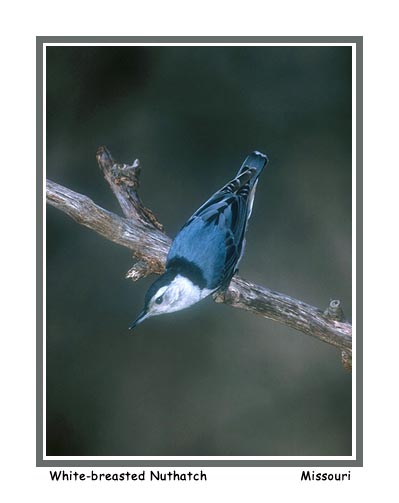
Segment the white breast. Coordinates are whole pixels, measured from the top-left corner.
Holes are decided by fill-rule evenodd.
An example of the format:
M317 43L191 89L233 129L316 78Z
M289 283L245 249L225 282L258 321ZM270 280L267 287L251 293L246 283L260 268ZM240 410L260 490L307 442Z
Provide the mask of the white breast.
M171 303L169 312L181 310L186 308L198 302L212 293L214 290L205 289L201 290L197 285L193 284L191 280L181 275L177 275L167 290L171 291L173 298L173 302Z

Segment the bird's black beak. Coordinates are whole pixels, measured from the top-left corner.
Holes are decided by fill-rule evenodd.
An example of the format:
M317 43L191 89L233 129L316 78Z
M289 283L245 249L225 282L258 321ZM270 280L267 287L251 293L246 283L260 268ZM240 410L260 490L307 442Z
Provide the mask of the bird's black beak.
M146 311L142 311L140 314L133 323L129 326L129 330L131 330L141 323L148 317L148 313Z

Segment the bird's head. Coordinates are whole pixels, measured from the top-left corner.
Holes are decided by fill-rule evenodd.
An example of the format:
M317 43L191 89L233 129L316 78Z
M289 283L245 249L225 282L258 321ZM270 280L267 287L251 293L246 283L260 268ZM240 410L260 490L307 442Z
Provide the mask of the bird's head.
M154 282L147 291L145 298L144 308L136 319L128 329L134 328L145 320L151 317L184 309L199 301L203 296L200 288L187 278L179 274L172 274L167 271Z

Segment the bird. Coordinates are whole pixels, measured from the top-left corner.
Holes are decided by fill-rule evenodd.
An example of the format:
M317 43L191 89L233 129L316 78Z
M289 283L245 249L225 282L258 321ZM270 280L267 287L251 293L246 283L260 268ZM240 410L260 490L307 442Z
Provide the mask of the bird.
M216 292L225 290L236 272L245 249L245 237L248 221L251 215L259 175L268 163L268 156L258 151L253 151L247 156L235 177L216 192L189 218L175 237L172 243L166 260L165 271L149 288L145 296L144 308L128 329L133 329L148 318L185 309Z

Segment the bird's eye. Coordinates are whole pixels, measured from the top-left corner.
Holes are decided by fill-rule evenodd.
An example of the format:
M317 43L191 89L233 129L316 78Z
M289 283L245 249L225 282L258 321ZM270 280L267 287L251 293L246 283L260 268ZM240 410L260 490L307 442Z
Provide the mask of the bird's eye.
M154 301L158 304L161 304L163 301L163 297L161 296L159 297Z

